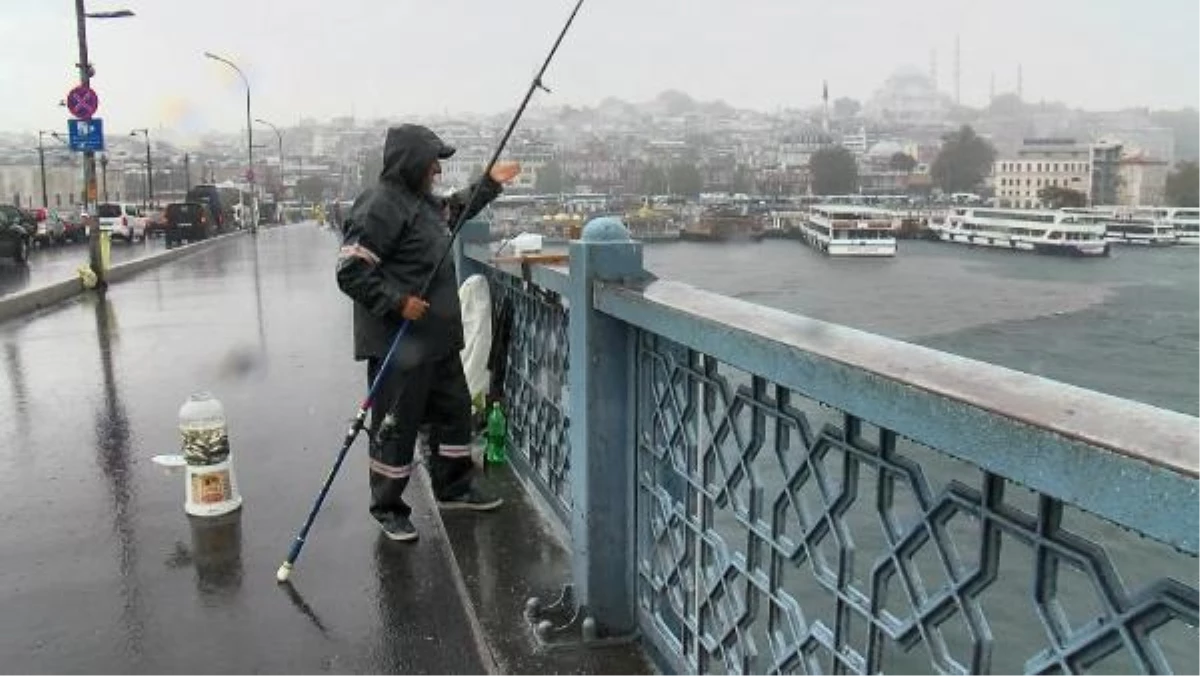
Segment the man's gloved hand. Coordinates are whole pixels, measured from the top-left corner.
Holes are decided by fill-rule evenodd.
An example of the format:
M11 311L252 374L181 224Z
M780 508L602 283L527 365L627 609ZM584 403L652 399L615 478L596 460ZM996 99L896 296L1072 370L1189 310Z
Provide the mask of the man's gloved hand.
M422 318L429 307L428 302L415 296L408 296L401 302L400 311L403 317L410 321L416 321Z

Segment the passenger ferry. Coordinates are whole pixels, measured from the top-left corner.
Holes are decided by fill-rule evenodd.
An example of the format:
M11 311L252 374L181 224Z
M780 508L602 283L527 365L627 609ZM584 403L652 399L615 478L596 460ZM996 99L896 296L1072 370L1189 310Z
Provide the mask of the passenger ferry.
M800 222L800 235L802 240L812 247L829 255L841 257L894 256L897 250L896 243L897 221L889 210L862 206L822 204L811 207L806 218Z
M1115 217L1104 217L1104 223L1106 230L1106 239L1110 242L1128 244L1159 246L1166 246L1178 244L1178 236L1174 227L1165 221L1145 216L1131 216L1125 217L1117 216Z
M1177 238L1173 227L1161 220L1155 210L1142 208L1131 210L1126 207L1094 207L1090 208L1065 208L1060 211L1073 215L1076 222L1102 224L1105 228L1105 240L1114 243L1157 246L1169 246L1177 243Z
M953 208L943 223L931 223L930 227L942 241L1049 254L1075 256L1104 256L1109 254L1109 245L1105 238L1105 227L1103 223L1088 222L1094 215L1061 211L988 208L968 208Z
M1178 242L1182 244L1200 245L1200 209L1194 208L1167 208L1163 221L1174 229Z

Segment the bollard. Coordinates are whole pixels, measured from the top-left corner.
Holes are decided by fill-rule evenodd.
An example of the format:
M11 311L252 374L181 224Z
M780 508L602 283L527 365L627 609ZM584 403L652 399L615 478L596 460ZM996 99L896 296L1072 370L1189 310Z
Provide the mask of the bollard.
M100 250L101 270L107 272L111 266L111 233L106 231L101 231L100 236Z
M242 500L238 490L228 439L225 415L221 403L207 391L192 395L180 408L179 417L183 456L186 467L185 492L185 511L192 516L209 517L223 515L240 508Z

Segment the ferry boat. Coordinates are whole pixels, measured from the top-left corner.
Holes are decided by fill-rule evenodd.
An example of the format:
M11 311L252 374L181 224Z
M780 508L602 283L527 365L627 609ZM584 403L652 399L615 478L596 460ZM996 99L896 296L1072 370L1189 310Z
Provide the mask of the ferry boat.
M1089 222L1095 215L1061 211L966 207L952 209L943 223L933 223L930 227L942 241L1066 256L1106 256L1109 252L1109 243L1105 240L1105 224Z
M1106 231L1106 239L1110 242L1128 244L1159 246L1166 246L1178 244L1178 237L1175 227L1164 221L1149 217L1141 216L1118 217L1103 218Z
M1200 208L1188 207L1190 208L1168 208L1163 221L1174 228L1178 242L1182 244L1200 245Z
M892 213L884 209L860 206L824 204L812 206L806 218L800 222L800 238L808 245L830 256L845 257L894 256L897 250L896 241L897 222Z

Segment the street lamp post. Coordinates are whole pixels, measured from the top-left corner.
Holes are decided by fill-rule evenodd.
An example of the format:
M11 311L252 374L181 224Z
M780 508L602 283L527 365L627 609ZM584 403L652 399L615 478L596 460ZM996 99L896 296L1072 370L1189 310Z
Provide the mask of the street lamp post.
M154 201L153 186L153 174L151 154L151 148L148 128L136 129L130 132L130 136L143 135L145 139L146 149L147 181L147 194L146 207L150 208Z
M234 69L242 79L246 89L246 116L247 136L248 170L247 176L252 198L255 194L255 180L253 158L253 144L251 114L251 96L250 85L245 75L239 67L231 61L227 59L209 52L204 52L205 57L224 63ZM256 210L251 208L251 232L255 231L257 224L257 215Z
M87 18L102 19L132 17L134 12L127 10L87 13L84 0L75 0L77 37L79 57L77 65L80 76L80 85L85 88L90 88L90 80L94 72L88 58L86 23ZM95 221L89 229L89 265L97 280L97 289L106 288L105 276L100 255L100 233ZM94 150L84 151L85 207L94 206L96 191L96 162ZM89 214L94 217L94 209L89 209Z
M283 136L277 126L267 121L256 117L256 121L269 127L273 130L277 137L279 162L279 176L277 185L282 186L284 170ZM283 213L280 204L282 196L277 188L275 196L277 215ZM278 222L282 223L281 215Z
M40 180L42 196L43 208L48 208L48 198L44 148L43 139L45 135L55 136L55 132L42 130L38 130L38 147L40 170Z
M100 156L100 163L102 170L102 192L105 203L109 201L109 196L107 188L107 169L109 161L106 154Z

